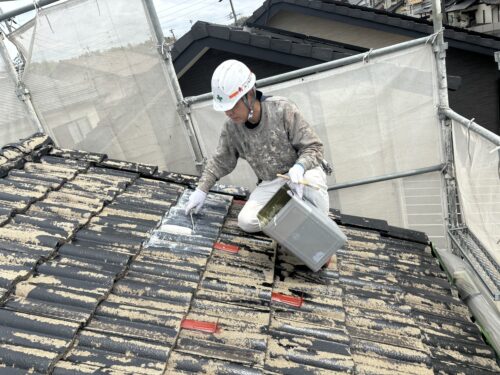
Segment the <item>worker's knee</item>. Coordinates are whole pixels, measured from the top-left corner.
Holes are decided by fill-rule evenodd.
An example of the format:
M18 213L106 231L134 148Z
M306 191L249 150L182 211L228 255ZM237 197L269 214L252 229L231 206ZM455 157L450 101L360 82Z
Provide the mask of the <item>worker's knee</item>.
M259 221L255 212L252 212L252 210L245 210L245 208L244 207L240 213L239 212L238 219L238 226L244 231L249 233L253 233L261 231Z

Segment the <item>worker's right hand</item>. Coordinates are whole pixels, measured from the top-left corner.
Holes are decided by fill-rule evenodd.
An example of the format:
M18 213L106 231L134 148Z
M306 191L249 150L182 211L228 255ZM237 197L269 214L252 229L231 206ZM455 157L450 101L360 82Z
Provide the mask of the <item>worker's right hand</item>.
M197 188L190 196L187 204L185 209L185 213L187 216L190 212L190 211L194 209L194 213L199 213L203 205L207 195L208 194Z

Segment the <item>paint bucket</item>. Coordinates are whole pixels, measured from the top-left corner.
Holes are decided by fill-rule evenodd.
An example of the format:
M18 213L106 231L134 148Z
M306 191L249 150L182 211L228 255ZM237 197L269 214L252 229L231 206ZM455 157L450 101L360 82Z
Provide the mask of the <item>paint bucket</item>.
M276 241L288 251L298 258L313 271L318 271L346 242L347 238L333 220L329 218L326 214L309 202L287 193L288 187L284 185L257 214L263 232Z

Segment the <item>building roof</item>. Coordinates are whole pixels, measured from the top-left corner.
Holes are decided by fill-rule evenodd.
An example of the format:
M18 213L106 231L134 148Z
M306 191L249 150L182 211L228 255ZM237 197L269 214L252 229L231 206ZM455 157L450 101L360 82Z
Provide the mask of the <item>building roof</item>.
M0 356L0 373L5 366L11 374L32 373L72 374L97 373L144 374L180 373L311 374L351 373L356 374L429 374L438 373L491 374L499 372L492 349L483 343L479 329L471 322L466 306L462 304L434 258L426 234L389 226L385 221L345 215L333 210L331 216L346 234L349 240L325 268L314 274L261 233L247 234L237 228L237 219L246 192L223 187L209 194L203 213L194 216L194 225L182 210L198 178L159 171L154 166L111 160L102 154L57 149L48 137L40 134L3 148L0 157Z
M451 5L447 7L446 8L446 12L458 11L463 10L468 8L472 5L476 3L477 3L478 0L467 0L463 1L459 1L455 2Z
M187 69L202 55L207 48L217 49L237 54L288 65L295 67L303 67L341 58L362 52L366 49L311 37L304 35L266 27L258 29L252 29L219 25L201 21L197 21L188 32L175 42L171 51L173 62L178 76L182 76Z
M404 6L405 2L405 0L399 0L388 8L387 7L387 11L391 13L396 12L400 7Z
M354 5L344 2L329 0L266 0L262 6L256 10L246 22L247 25L252 26L266 25L269 18L281 11L296 12L307 15L314 16L385 31L417 38L434 33L432 23L426 20L366 7ZM445 40L453 47L480 53L492 55L496 51L500 50L500 37L445 25Z

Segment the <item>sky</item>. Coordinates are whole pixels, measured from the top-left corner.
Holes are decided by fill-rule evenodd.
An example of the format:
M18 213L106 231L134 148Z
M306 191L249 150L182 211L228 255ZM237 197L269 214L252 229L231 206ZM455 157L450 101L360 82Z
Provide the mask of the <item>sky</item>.
M191 22L194 23L199 20L204 21L221 24L229 24L233 22L230 0L187 0L183 1L175 0L153 0L165 36L172 36L172 30L177 40L191 28ZM257 8L261 6L264 0L232 0L237 17L249 17ZM0 7L4 13L26 5L33 4L33 0L24 0L4 1L0 0ZM22 24L34 16L34 12L15 18L18 24Z

